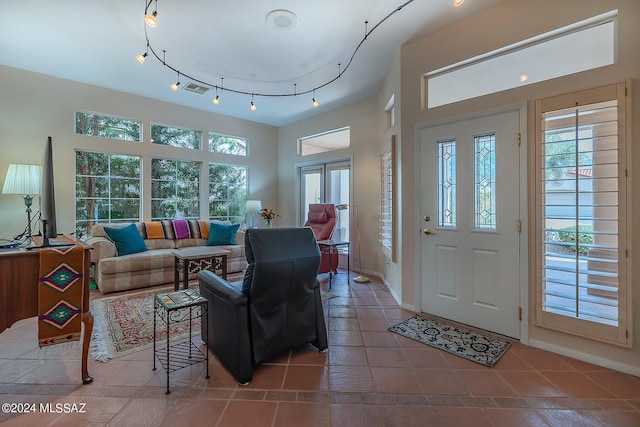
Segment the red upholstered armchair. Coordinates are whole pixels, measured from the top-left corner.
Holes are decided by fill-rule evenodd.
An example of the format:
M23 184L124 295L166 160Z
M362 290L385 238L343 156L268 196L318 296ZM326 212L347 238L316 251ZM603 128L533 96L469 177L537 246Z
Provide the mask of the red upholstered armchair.
M310 204L309 207L308 219L304 225L311 228L317 241L331 239L336 226L336 212L334 204ZM336 271L338 264L338 256L335 252L332 256L333 258L330 263L329 255L322 252L322 258L319 270L319 274L329 272L331 264Z

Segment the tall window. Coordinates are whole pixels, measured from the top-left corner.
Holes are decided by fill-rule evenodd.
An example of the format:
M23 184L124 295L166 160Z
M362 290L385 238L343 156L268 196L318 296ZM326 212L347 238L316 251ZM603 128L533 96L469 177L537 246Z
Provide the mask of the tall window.
M151 159L151 220L182 218L187 219L199 219L199 197L200 163L193 161L181 161L165 159Z
M474 188L475 186L475 208L474 217L475 219L474 228L484 230L496 230L497 226L496 209L496 163L495 134L479 136L474 137L475 175Z
M76 151L76 236L82 236L88 233L93 225L100 222L106 223L139 221L140 217L141 199L140 157L116 154Z
M438 158L438 227L457 228L457 200L456 196L457 182L457 165L456 144L455 140L437 142Z
M214 164L209 164L209 215L210 219L221 220L227 220L233 223L241 223L244 217L244 208L246 200L247 188L247 168L244 166L238 166Z
M209 133L209 151L218 153L222 153L243 156L247 156L247 140L243 138L224 135Z
M537 195L539 225L537 247L540 269L538 273L538 304L536 320L542 325L572 332L623 345L630 346L631 305L627 291L626 222L626 170L630 165L626 165L625 104L625 85L621 84L539 101L536 106L539 123L537 161L539 191Z
M381 154L381 174L382 178L381 183L381 204L380 227L380 238L383 253L392 261L396 261L395 252L395 214L396 206L394 186L397 185L395 174L395 137L393 136L385 145Z
M202 132L194 130L180 128L151 123L151 142L155 144L167 145L180 148L200 149L201 145Z

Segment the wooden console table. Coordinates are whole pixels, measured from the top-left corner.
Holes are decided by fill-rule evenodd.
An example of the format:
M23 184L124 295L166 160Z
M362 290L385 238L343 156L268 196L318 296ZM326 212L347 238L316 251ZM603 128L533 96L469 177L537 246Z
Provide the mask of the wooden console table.
M0 333L19 320L39 315L38 314L39 253L39 249L26 250L22 249L0 250ZM93 328L93 317L89 309L90 255L91 246L67 236L58 236L56 240L66 241L84 247L83 286L82 320L84 327L82 342L82 384L92 383L93 378L88 372L87 361L90 341ZM33 237L35 245L41 244L37 237Z

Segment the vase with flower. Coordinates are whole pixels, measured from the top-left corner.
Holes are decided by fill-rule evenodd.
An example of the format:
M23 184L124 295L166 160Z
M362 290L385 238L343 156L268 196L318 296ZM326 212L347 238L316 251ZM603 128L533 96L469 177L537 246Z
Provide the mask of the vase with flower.
M261 217L265 219L266 226L267 228L271 228L273 223L273 219L274 219L279 216L273 209L268 208L264 208L259 211Z

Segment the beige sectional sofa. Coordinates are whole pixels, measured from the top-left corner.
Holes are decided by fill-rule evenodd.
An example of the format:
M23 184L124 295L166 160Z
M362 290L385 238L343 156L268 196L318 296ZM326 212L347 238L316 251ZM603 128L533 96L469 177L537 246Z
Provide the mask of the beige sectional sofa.
M193 231L190 238L176 238L175 233L171 233L171 220L166 220L153 223L140 222L135 224L143 239L148 251L118 256L115 244L107 236L104 227L122 228L132 223L97 224L92 227L86 243L92 246L91 259L94 270L94 279L100 291L104 293L147 287L163 284L169 284L174 282L174 259L173 250L181 248L206 245L210 222L189 220L190 226ZM224 245L216 247L230 251L227 255L227 273L243 271L247 265L244 247L244 232L239 231L235 233L235 245ZM162 237L157 234L147 233L151 225L158 226L159 224L166 231Z

